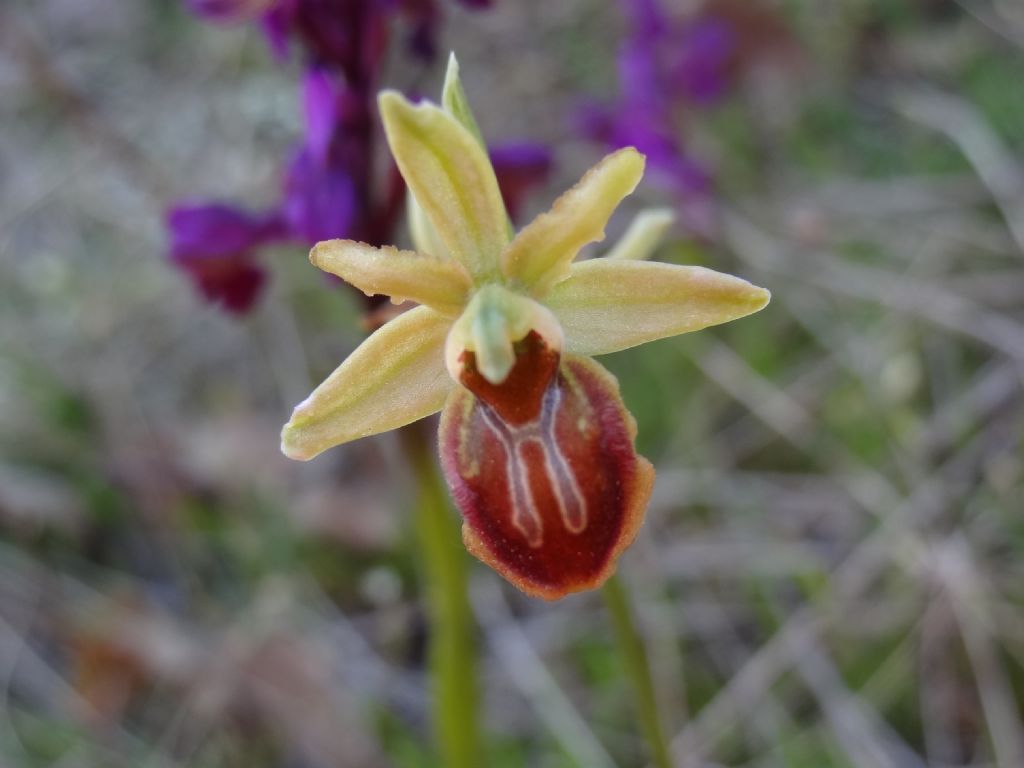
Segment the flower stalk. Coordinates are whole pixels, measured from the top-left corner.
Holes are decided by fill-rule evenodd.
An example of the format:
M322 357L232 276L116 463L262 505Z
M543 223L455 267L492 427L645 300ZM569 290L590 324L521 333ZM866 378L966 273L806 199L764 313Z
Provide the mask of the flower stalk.
M647 653L641 634L636 626L626 590L619 577L613 574L604 584L602 590L608 612L612 620L618 653L625 666L632 683L638 721L647 743L652 763L659 768L672 768L673 764L658 714L657 701Z
M440 755L440 764L450 768L473 768L480 765L481 745L479 726L474 628L468 596L468 559L460 541L458 520L451 509L433 454L433 442L418 424L402 431L405 451L414 473L417 493L415 523L428 611L429 631L428 663L432 697L433 728Z

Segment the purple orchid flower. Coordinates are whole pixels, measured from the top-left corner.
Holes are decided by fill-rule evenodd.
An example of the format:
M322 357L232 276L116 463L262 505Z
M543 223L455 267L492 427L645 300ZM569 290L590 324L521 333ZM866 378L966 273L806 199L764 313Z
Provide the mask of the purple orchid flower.
M232 23L253 19L266 12L275 4L277 0L184 0L186 7L193 13L215 22Z
M490 149L490 157L504 201L506 209L514 222L518 219L526 196L537 187L548 181L553 164L553 160L550 150L543 145L532 142L510 142L497 145Z
M584 135L611 148L634 146L647 156L652 180L671 192L678 201L683 224L695 234L708 237L713 228L712 178L703 165L688 152L683 142L681 118L695 108L708 107L723 98L731 85L730 67L736 43L735 32L729 23L711 14L678 20L668 16L656 0L621 0L629 31L618 55L620 95L613 105L585 104L577 115L577 126Z
M170 256L172 262L186 273L203 296L233 313L244 313L254 304L265 282L265 273L252 258L255 249L286 237L285 221L275 213L264 214L250 213L225 205L215 204L181 204L167 213L167 227L171 235Z
M725 19L711 15L698 18L680 29L682 43L678 50L678 59L673 65L670 74L686 98L695 105L708 106L715 104L725 96L732 84L730 68L737 46L737 34L732 25Z
M388 44L388 20L395 15L402 16L412 29L408 39L409 50L425 60L432 60L436 54L436 37L442 16L437 0L183 0L190 11L208 20L221 23L238 23L259 19L271 50L279 58L287 57L290 39L296 36L315 61L340 66L350 74L354 68L374 65L373 57L353 58L352 54L359 48L382 55ZM467 8L483 9L492 5L491 0L459 0ZM364 42L358 46L355 38L363 38Z

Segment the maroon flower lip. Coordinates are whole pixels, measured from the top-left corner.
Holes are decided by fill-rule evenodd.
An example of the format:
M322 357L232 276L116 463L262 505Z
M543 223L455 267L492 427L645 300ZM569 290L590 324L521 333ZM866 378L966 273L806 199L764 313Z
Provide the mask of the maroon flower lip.
M443 412L439 440L443 471L464 520L463 539L469 551L529 595L551 600L599 586L613 571L616 558L631 543L641 525L655 476L652 466L634 451L635 423L621 401L614 377L594 361L574 356L563 357L533 331L516 345L516 362L504 383L495 386L478 373L472 352L464 352L462 386L452 394Z

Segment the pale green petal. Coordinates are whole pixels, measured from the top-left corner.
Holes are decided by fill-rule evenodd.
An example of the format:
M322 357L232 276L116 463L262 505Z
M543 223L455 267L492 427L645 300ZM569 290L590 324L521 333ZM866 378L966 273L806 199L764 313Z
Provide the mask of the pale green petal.
M675 219L674 211L667 208L642 210L634 219L627 230L615 245L605 254L604 258L620 260L645 260L651 257L662 242L665 232Z
M441 258L446 257L447 249L441 241L422 208L416 201L415 197L410 192L407 196L407 218L412 242L417 251Z
M557 200L550 211L537 217L518 234L502 255L502 271L513 283L527 288L536 296L543 296L550 287L567 276L569 265L583 246L603 239L605 225L618 204L635 189L643 174L644 157L633 148L625 148L609 155L588 171L576 185Z
M282 432L281 451L291 459L308 460L335 445L400 427L439 411L454 384L444 366L444 342L452 321L427 307L418 307L388 322L369 337L302 403L295 408L291 419Z
M316 244L310 254L310 260L316 266L343 279L368 295L382 294L390 296L395 303L408 300L427 305L444 314L453 315L460 313L466 301L471 285L469 276L461 265L450 260L387 246L380 248L349 240L331 240Z
M470 107L459 76L459 66L453 51L449 57L447 69L442 92L442 105L445 110L454 117L475 137L482 147L486 148L480 129Z
M561 323L565 337L565 347L568 352L584 355L606 354L658 339L693 331L739 318L760 310L769 302L770 293L739 278L696 266L680 266L654 262L595 259L572 265L569 278L553 288L545 301Z
M500 253L508 242L507 216L494 172L486 152L472 134L453 117L435 105L427 103L414 106L396 92L384 91L378 100L389 145L404 179L451 256L464 265L475 278L488 279L498 275Z

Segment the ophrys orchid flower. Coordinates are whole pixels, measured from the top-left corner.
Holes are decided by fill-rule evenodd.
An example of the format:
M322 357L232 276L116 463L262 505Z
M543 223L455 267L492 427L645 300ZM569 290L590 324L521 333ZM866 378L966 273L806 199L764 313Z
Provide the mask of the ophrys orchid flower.
M620 398L616 379L591 357L743 317L764 307L770 294L738 278L702 268L645 262L667 220L663 213L643 213L609 257L573 262L583 246L602 239L608 217L641 180L645 158L630 147L606 156L543 215L513 234L489 159L451 59L441 104L412 104L395 92L383 92L378 100L390 148L413 197L412 230L419 249L415 252L339 240L320 243L311 252L312 263L367 292L420 303L375 331L294 412L282 435L282 450L294 459L309 459L335 445L405 425L443 409L438 437L443 471L463 519L463 537L468 550L528 594L549 599L598 586L613 572L618 555L632 542L642 521L654 480L653 467L634 450L635 423Z

